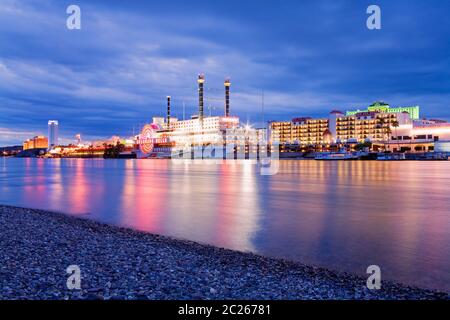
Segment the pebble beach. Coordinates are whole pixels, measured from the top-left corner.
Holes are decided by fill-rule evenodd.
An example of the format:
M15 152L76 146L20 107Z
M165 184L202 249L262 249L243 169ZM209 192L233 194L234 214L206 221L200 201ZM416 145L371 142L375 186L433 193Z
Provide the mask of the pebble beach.
M432 300L449 299L449 294L383 281L381 290L370 290L366 288L366 278L278 259L273 259L249 253L238 252L136 231L69 216L61 213L7 206L0 206L0 299L65 300L71 299L106 300L131 300L254 299L286 299L290 300L331 299L423 299ZM71 265L79 265L81 272L81 290L69 290L66 285L68 276L65 269Z

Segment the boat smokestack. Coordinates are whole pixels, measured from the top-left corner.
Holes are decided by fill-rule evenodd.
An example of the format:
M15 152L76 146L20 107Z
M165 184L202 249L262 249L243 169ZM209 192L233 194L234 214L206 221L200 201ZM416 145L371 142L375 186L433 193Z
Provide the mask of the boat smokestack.
M227 78L224 83L225 89L225 116L228 117L230 116L230 89L231 83L229 78Z
M203 125L204 109L204 88L205 76L202 74L201 73L198 77L198 83L199 103L199 118L201 125Z
M170 129L170 125L171 111L171 96L167 96L167 129Z

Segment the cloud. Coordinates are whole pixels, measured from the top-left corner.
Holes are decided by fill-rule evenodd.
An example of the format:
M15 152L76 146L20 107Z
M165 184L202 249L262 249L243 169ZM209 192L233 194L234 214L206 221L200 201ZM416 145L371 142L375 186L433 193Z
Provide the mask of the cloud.
M231 10L219 3L205 3L188 4L174 0L167 3L140 3L126 4L122 2L79 1L82 11L82 30L70 31L65 28L65 4L55 1L33 1L3 0L0 10L0 111L5 116L0 119L0 126L8 128L13 120L15 126L46 130L46 119L58 118L62 124L61 134L70 138L77 132L90 136L128 135L136 127L150 120L151 116L164 113L164 97L169 94L173 97L173 113L180 115L184 101L187 114L195 112L197 103L196 74L205 72L207 79L206 89L207 103L220 113L223 106L223 82L225 75L232 78L232 113L256 122L261 120L261 92L264 88L266 118L284 119L297 115L325 116L330 109L346 109L351 106L363 106L382 98L394 105L420 104L437 117L448 117L446 93L450 84L450 60L442 54L450 49L438 40L448 32L441 30L438 39L435 31L422 27L421 33L415 32L419 26L411 25L409 30L391 16L387 13L383 31L376 34L367 32L364 25L365 8L349 3L335 5L322 1L312 3L284 2L282 6L271 3L256 7L252 1L245 3L229 2L236 10ZM439 25L446 24L437 14L444 8L426 9L427 16L421 18ZM390 13L402 6L386 2L381 5ZM418 14L408 6L411 15Z
M37 135L43 134L40 132L34 131L20 130L16 130L8 128L4 128L0 127L0 145L22 145L23 141L24 141Z

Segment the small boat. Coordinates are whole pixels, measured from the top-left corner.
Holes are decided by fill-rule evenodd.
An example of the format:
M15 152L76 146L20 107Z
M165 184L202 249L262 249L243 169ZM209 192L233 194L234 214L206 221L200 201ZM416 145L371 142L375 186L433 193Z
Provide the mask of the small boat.
M407 156L403 153L381 153L377 155L377 160L382 161L402 161L407 160L406 157Z
M415 160L424 161L448 161L449 157L446 153L429 153L422 155L415 158Z
M330 161L339 160L357 160L359 159L361 155L357 152L349 152L345 150L341 150L338 152L326 152L320 153L315 155L315 160L322 160L322 161L326 160Z

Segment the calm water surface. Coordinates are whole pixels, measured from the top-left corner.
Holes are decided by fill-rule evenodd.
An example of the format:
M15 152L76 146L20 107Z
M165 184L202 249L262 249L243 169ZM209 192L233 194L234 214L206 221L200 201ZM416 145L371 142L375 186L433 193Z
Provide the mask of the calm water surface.
M5 204L60 211L113 224L131 227L136 229L243 251L250 251L269 256L288 258L306 263L365 275L366 266L377 264L382 268L382 277L420 286L450 291L450 162L347 162L281 161L279 173L273 176L260 176L257 166L248 162L229 161L218 164L209 161L190 163L156 160L0 159L0 203Z

